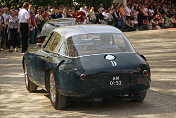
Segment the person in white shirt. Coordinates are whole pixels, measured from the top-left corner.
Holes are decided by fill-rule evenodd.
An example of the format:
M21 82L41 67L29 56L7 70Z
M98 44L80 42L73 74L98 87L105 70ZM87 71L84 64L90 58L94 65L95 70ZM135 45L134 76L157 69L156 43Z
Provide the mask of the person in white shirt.
M8 14L9 10L7 7L5 8L4 9L4 13L3 14L5 25L8 25L10 15Z
M102 14L104 17L104 24L108 25L106 24L108 24L109 15L107 14L107 10L105 9Z
M151 5L148 11L149 11L149 15L152 16L153 16L154 12L155 13L153 9L153 6Z
M149 11L147 7L145 6L143 6L142 11L142 12L144 15L144 16L148 17L148 13Z
M130 5L129 3L125 8L125 11L126 17L130 18L131 16L132 10L131 12Z
M29 3L27 2L25 2L22 7L23 8L19 11L18 20L19 18L18 32L22 33L21 34L22 46L22 53L25 53L27 51L28 47L28 39L29 29L32 28L32 25L31 25L29 12L27 11L29 8Z

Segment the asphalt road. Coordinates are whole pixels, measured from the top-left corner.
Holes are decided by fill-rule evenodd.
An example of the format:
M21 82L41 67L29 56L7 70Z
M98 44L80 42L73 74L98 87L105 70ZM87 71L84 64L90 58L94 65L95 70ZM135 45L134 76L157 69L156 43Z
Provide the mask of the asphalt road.
M133 32L125 33L130 40L134 47L135 47L136 51L146 56L151 67L152 77L152 82L151 87L143 103L132 103L128 101L124 100L119 100L115 99L107 100L98 104L96 104L89 102L80 102L71 104L67 109L63 110L56 110L52 107L48 98L48 94L44 91L40 89L35 93L30 93L25 89L22 65L21 62L22 58L22 54L18 53L0 52L0 118L13 117L21 118L29 117L33 118L58 117L74 118L85 117L87 118L92 117L111 117L118 118L122 117L139 118L176 118L176 30L174 31L149 31Z

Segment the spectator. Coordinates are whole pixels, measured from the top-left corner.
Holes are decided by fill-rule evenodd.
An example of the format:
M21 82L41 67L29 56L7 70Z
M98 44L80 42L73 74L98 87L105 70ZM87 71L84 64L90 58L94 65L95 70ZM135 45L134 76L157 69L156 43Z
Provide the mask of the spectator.
M23 5L21 10L20 10L18 18L19 20L20 27L18 27L18 32L21 32L22 46L22 53L25 53L28 49L28 40L29 28L33 28L32 27L30 20L30 16L27 10L29 9L29 3L27 2L26 1Z
M67 18L67 8L66 7L64 8L62 14L63 12L63 18Z
M107 12L108 18L108 25L113 25L113 18L111 14L112 14L111 11L111 9L109 7Z
M131 21L134 25L134 30L139 31L138 26L138 22L137 18L134 17L132 21Z
M49 21L50 20L49 9L46 8L43 12L42 17L43 17L45 22Z
M11 12L11 17L10 15L9 22L7 32L8 34L9 32L9 36L10 48L9 52L13 52L12 48L13 49L14 46L14 51L17 52L18 40L18 17L17 17L14 9L13 9L9 12Z
M104 8L102 3L101 2L99 10L100 8L103 12L104 10Z
M47 14L51 15L51 9L52 7L49 3L48 5L47 12L48 10Z
M134 28L134 24L128 16L126 22L126 27L127 31L134 31L135 29Z
M30 39L30 43L33 44L35 44L36 43L35 38L35 33L37 30L36 31L37 27L38 29L37 24L34 18L35 14L34 15L34 10L31 10L30 13L30 18L32 26L30 30L30 34L29 35Z
M90 10L86 7L84 8L84 12L86 15L86 24L89 24L90 22L90 16L91 18Z
M42 18L41 10L37 10L37 13L36 18L38 22L37 27L38 25L38 35L41 31L43 26L44 20L43 16Z
M107 10L105 9L102 14L104 17L104 23L102 23L107 25L108 23L109 15L107 14Z
M169 27L169 23L170 19L167 15L168 14L164 14L164 27L167 28Z
M9 49L10 47L8 39L7 28L8 28L9 18L10 17L9 13L9 9L6 7L5 6L3 16L5 25L4 32L4 37L6 45L6 49Z
M59 10L57 9L54 10L56 11L52 14L51 15L52 18L55 19L60 17L59 15L58 17ZM44 19L43 16L41 17ZM43 21L44 21L45 20L43 20Z
M72 10L70 9L68 10L67 11L67 18L72 18Z
M1 9L0 10L0 51L4 50L3 49L2 45L3 43L3 33L4 29L3 31L4 27L4 20Z
M10 8L11 10L15 10L15 6L11 6Z
M131 5L129 3L125 8L126 18L128 18L126 19L131 18L131 14L132 12L130 8L131 8Z
M170 27L176 27L176 22L175 15L171 15L170 21L169 24Z
M154 13L155 13L153 9L153 5L150 5L149 9L148 12L149 10L149 15L153 17Z
M143 23L146 30L149 30L149 26L150 26L149 22L149 18L147 16L145 17L144 18Z
M137 11L137 7L135 7L133 11L133 17L137 19L138 19L138 16L139 12Z
M80 24L83 24L85 20L86 16L86 15L83 11L83 10L82 6L77 14L78 20L79 25Z
M116 7L116 10L114 12L114 19L116 20L113 20L117 23L115 23L117 28L121 28L122 25L121 20L121 15L119 9L119 7Z
M142 12L144 17L148 17L148 13L149 11L146 5L145 4L142 8Z
M159 22L159 26L162 28L164 28L164 18L160 17Z
M91 20L92 24L95 24L96 23L96 19L97 19L95 14L94 7L91 7L90 14L90 22Z
M64 18L63 13L63 11L61 10L57 10L57 18Z
M103 13L102 8L99 8L98 18L99 20L100 25L101 24L105 24L104 17Z
M72 18L73 18L77 19L77 15L75 11L75 8L73 6L72 11Z
M155 15L151 21L153 28L154 29L160 29L158 16L156 14L156 17Z
M125 25L125 12L124 8L125 8L123 4L121 4L120 7L120 11L121 19L122 27L126 26Z

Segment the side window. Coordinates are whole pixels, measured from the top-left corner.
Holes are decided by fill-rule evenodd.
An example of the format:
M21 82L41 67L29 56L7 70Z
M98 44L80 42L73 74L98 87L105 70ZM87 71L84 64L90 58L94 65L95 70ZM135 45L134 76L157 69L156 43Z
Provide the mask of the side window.
M69 54L66 54L70 57L75 57L79 56L76 48L72 39L72 37L68 38L67 41L68 52L67 53Z
M52 33L48 35L43 43L41 47L44 48L45 48L47 43L51 38L53 34L54 33Z
M54 33L50 38L47 43L45 47L44 46L44 50L51 51L49 52L54 52L58 44L59 45L60 44L61 36L60 34Z
M60 55L67 56L68 56L68 52L67 54L68 50L67 41L64 41L60 49L60 52L59 50Z
M56 33L53 41L52 42L52 46L51 44L50 50L53 52L58 49L56 48L59 47L60 47L61 39L61 35L57 33L57 35ZM57 50L56 52L58 52Z
M78 54L77 50L74 45L72 38L73 37L69 37L65 42L64 41L60 49L59 53L64 56L74 57L78 56Z

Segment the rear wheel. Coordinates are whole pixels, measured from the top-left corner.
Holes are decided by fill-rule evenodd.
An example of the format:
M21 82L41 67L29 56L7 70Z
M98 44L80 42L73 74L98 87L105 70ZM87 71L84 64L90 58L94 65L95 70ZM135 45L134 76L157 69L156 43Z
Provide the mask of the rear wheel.
M52 106L56 109L62 109L66 107L66 96L60 95L58 91L57 90L56 81L55 80L54 73L51 71L49 75L50 80L49 89L49 93L50 99Z
M141 93L136 93L131 95L131 100L134 102L142 102L145 98L147 92L139 92Z
M26 88L31 94L31 92L35 92L37 89L37 85L36 85L31 81L30 80L28 76L28 73L26 63L24 63L24 70L25 82Z

